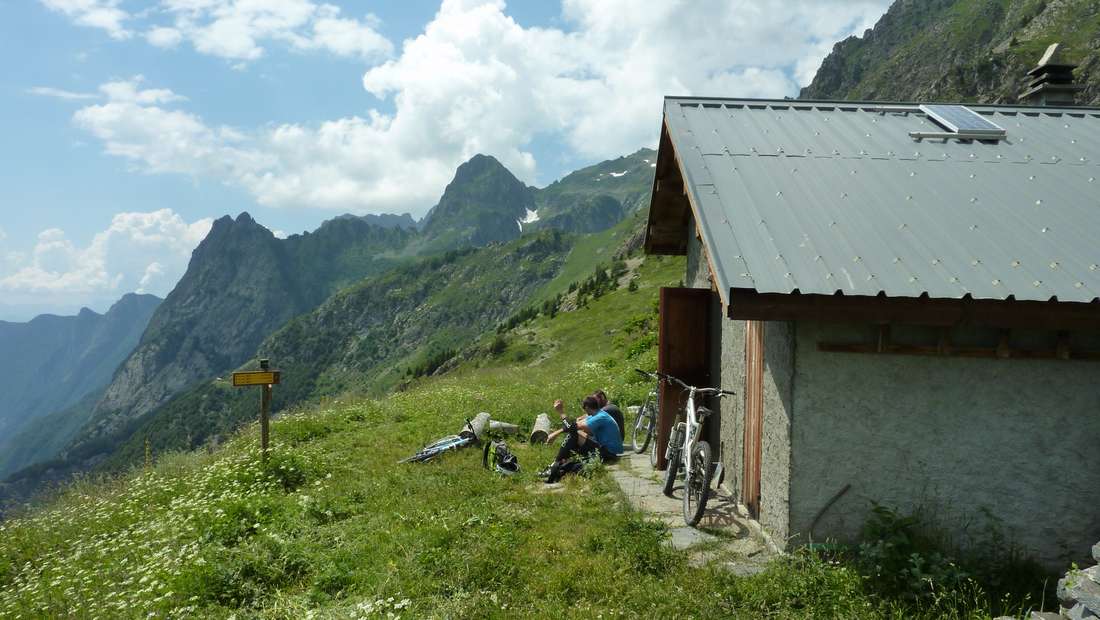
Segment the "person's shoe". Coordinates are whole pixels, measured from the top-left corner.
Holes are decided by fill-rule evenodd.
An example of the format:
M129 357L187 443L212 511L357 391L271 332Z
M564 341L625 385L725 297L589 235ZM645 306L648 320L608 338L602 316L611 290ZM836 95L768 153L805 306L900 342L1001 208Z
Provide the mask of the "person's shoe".
M542 479L548 478L551 474L553 467L553 463L541 470L536 474L540 478L544 478Z

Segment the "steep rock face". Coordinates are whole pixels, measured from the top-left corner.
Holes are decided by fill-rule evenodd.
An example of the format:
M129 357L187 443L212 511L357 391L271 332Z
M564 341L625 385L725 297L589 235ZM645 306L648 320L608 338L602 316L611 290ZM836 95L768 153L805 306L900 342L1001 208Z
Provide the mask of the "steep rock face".
M440 251L462 247L481 246L494 242L509 241L518 237L522 231L519 223L535 205L533 189L525 185L492 156L477 155L457 168L454 179L445 189L440 201L425 217L422 227L425 247Z
M141 342L119 370L96 407L93 422L82 442L119 432L127 422L148 413L191 384L233 368L248 358L265 337L291 318L312 309L335 290L362 277L386 269L395 262L383 256L404 246L410 233L401 227L382 228L360 218L338 218L327 222L315 232L280 240L245 213L234 220L226 216L216 221L209 234L194 252L187 272L151 320Z
M456 250L421 260L366 279L333 295L317 309L293 319L258 346L256 357L268 357L283 372L281 383L274 391L274 411L350 389L360 392L382 392L402 379L405 370L440 352L459 349L527 304L532 294L560 273L574 239L555 231L542 231L505 244ZM102 466L107 469L123 468L141 459L145 437L157 452L198 446L212 436L228 432L256 415L256 393L229 387L225 382L203 381L174 397L146 418Z
M400 215L392 214L370 214L359 217L367 223L372 224L384 228L401 228L409 230L416 229L417 225L411 214L405 213ZM355 216L342 216L345 217L357 217Z
M540 218L536 224L544 228L585 233L602 231L615 225L622 219L624 212L622 204L614 198L606 194L598 194L593 196L577 197L571 204L569 209L557 211L544 219Z
M125 412L136 417L147 412L196 379L231 367L234 360L243 359L265 334L295 314L305 304L287 277L285 261L277 248L279 240L245 213L235 221L227 217L217 220L209 234L194 252L187 272L152 319L140 345L125 363L97 406L97 412Z
M602 162L575 171L546 187L536 191L536 199L538 219L536 227L583 233L599 232L615 225L627 215L647 206L652 188L656 154L653 150L643 148L633 154Z
M15 455L17 445L12 444L13 438L48 414L70 407L89 394L106 385L119 365L134 348L161 300L153 295L126 294L102 316L86 308L73 317L42 315L27 323L0 322L0 394L4 395L0 402L0 476L26 464L26 456ZM51 431L56 435L57 427L52 425Z
M1100 5L1093 0L897 0L874 28L860 38L852 37L837 44L825 61L811 84L802 90L800 98L899 101L970 101L988 103L1017 103L1017 97L1025 88L1027 71L1037 63L1047 45L1060 41L1066 49L1066 60L1080 64L1075 79L1086 88L1077 98L1078 105L1100 104Z

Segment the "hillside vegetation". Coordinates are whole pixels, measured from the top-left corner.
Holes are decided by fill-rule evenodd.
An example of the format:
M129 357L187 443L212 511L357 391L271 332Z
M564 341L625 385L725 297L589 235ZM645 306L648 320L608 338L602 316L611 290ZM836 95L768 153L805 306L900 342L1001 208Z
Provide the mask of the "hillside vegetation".
M578 309L530 315L492 337L497 345L473 354L443 376L418 378L386 399L346 397L288 412L273 423L273 450L266 466L259 459L255 423L215 450L155 455L155 463L113 479L81 481L42 505L0 525L0 617L352 618L845 617L988 618L991 601L976 587L946 590L922 601L880 593L852 567L805 552L775 562L763 574L741 578L716 567L694 567L665 544L666 526L634 511L599 467L549 493L534 474L552 458L554 447L509 442L521 461L521 474L506 478L483 469L478 448L449 454L430 464L396 464L426 442L455 431L478 410L525 427L558 396L570 403L599 386L622 404L638 402L648 388L630 369L655 365L656 287L675 283L683 274L683 260L649 258L615 282L597 274L582 281L571 298Z
M128 356L106 386L65 409L52 410L21 433L13 467L25 466L0 483L0 504L26 496L46 482L66 480L74 473L121 466L141 457L147 439L154 449L189 447L217 438L240 423L243 397L219 384L217 379L255 357L262 343L298 316L302 321L331 298L342 300L324 306L328 343L338 334L354 334L355 351L329 351L301 330L272 341L276 351L262 353L311 370L294 375L302 380L282 391L277 408L353 386L376 392L398 383L400 371L419 373L434 369L467 341L528 301L527 295L548 293L546 276L558 281L567 274L591 271L596 254L586 249L578 255L570 251L573 242L614 230L643 211L651 188L653 151L645 150L579 170L542 190L526 186L492 156L478 155L459 167L436 207L418 224L408 215L338 216L315 231L280 239L246 214L219 219L193 255L186 274L153 316L136 349L131 345L121 353ZM487 244L507 244L540 231L558 235L536 270L516 269L498 260L509 256L528 266L531 258L514 254L510 248L473 252ZM408 295L401 278L416 280L417 291ZM352 296L332 297L347 286L356 288ZM352 322L365 319L363 330Z
M897 0L871 31L837 43L809 86L803 89L800 98L902 101L973 101L987 103L1016 103L1027 82L1026 72L1036 65L1049 43L1062 42L1066 60L1077 64L1076 81L1086 88L1077 97L1078 105L1100 105L1100 4L1092 0Z

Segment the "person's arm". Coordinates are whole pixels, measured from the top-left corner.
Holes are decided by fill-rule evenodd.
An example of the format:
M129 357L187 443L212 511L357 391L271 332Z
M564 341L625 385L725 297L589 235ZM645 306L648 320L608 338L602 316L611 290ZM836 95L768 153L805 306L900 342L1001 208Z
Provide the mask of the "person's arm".
M588 417L586 414L585 416L579 417L576 422L579 430L587 433L588 434L592 434L588 423Z
M562 399L556 399L552 406L553 408L558 414L561 419L565 419L564 412L564 404ZM564 432L564 430L560 428L549 433L545 443L549 444Z

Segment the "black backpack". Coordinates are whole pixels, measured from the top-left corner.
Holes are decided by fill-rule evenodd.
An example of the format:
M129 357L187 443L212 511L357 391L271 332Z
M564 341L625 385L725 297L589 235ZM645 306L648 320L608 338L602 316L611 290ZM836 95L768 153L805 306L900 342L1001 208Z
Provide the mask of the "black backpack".
M503 440L492 440L486 443L483 453L483 465L487 468L498 472L505 475L512 475L518 473L520 468L516 456L509 451L506 444Z

